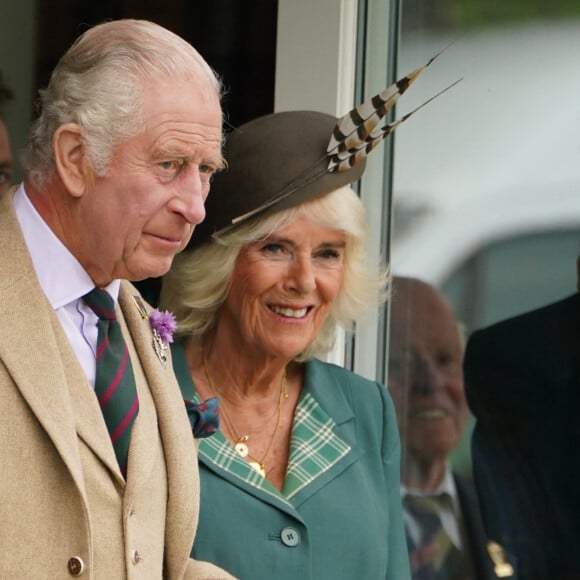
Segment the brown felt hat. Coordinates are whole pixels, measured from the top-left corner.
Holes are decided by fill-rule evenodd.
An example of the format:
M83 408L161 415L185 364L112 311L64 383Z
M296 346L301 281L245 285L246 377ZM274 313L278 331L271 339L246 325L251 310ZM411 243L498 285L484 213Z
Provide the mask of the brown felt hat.
M313 111L290 111L271 114L255 119L234 130L227 139L223 152L228 168L214 177L206 204L206 219L195 228L188 249L197 247L210 239L214 233L223 233L256 216L265 216L322 196L359 179L365 169L365 159L344 171L328 171L329 158L326 151L334 128L338 119L330 115Z

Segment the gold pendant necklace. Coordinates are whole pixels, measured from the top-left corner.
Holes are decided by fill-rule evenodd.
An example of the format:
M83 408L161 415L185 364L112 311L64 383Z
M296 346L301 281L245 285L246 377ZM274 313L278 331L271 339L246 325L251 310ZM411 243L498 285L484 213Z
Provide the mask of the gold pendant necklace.
M222 404L220 408L221 413L230 433L235 438L234 448L239 455L248 461L249 465L263 477L266 478L266 471L264 463L272 447L280 425L281 413L281 404L284 399L288 398L288 394L286 388L286 369L284 368L281 379L280 386L280 393L274 413L277 415L276 424L267 447L260 460L249 453L248 442L250 438L250 434L240 435ZM203 349L202 354L204 369L207 381L215 396L219 398L219 394L209 374L205 349ZM272 418L269 417L267 422Z

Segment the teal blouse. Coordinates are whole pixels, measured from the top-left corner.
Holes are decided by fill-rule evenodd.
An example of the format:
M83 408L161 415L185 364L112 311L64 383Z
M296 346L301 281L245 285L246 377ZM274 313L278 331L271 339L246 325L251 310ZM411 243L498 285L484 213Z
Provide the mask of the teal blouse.
M385 386L354 374L340 367L314 359L305 363L305 383L297 407L292 430L288 470L283 490L279 491L253 469L236 452L220 431L208 438L199 440L199 456L201 487L200 518L191 557L215 563L242 580L406 580L410 577L400 495L400 446L393 404ZM175 343L172 350L174 367L185 399L198 400L180 344Z

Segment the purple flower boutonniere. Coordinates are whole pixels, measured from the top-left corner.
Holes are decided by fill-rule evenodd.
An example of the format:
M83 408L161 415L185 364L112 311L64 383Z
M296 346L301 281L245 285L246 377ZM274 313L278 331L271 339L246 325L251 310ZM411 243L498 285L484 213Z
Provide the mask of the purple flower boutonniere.
M153 333L153 346L156 354L165 368L167 360L168 345L173 342L173 334L176 328L176 322L175 317L170 311L162 311L155 309L150 313L149 318L150 325Z

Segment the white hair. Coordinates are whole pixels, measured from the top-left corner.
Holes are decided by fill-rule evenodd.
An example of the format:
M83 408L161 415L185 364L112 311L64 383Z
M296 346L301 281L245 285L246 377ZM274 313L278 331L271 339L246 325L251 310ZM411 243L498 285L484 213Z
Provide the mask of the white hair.
M215 91L219 99L222 90L220 80L196 50L182 38L157 24L143 20L124 19L104 23L91 28L78 38L56 65L47 88L40 91L39 105L40 109L39 117L32 126L30 139L24 162L30 181L39 188L55 172L55 163L51 140L59 126L70 122L80 125L89 163L98 177L106 175L113 149L117 145L138 135L146 121L145 90L153 82L179 82L183 80L195 79L199 81L201 91Z
M178 323L178 334L190 337L194 343L200 344L216 325L220 309L230 291L232 275L237 258L243 246L265 238L274 231L304 216L321 226L341 230L346 236L344 271L342 285L319 335L295 360L303 360L331 351L335 340L337 324L349 329L367 312L386 299L387 268L382 263L372 264L367 253L368 226L364 207L359 197L350 187L346 186L313 201L246 223L210 242L176 256L171 269L164 278L160 306L174 312Z

